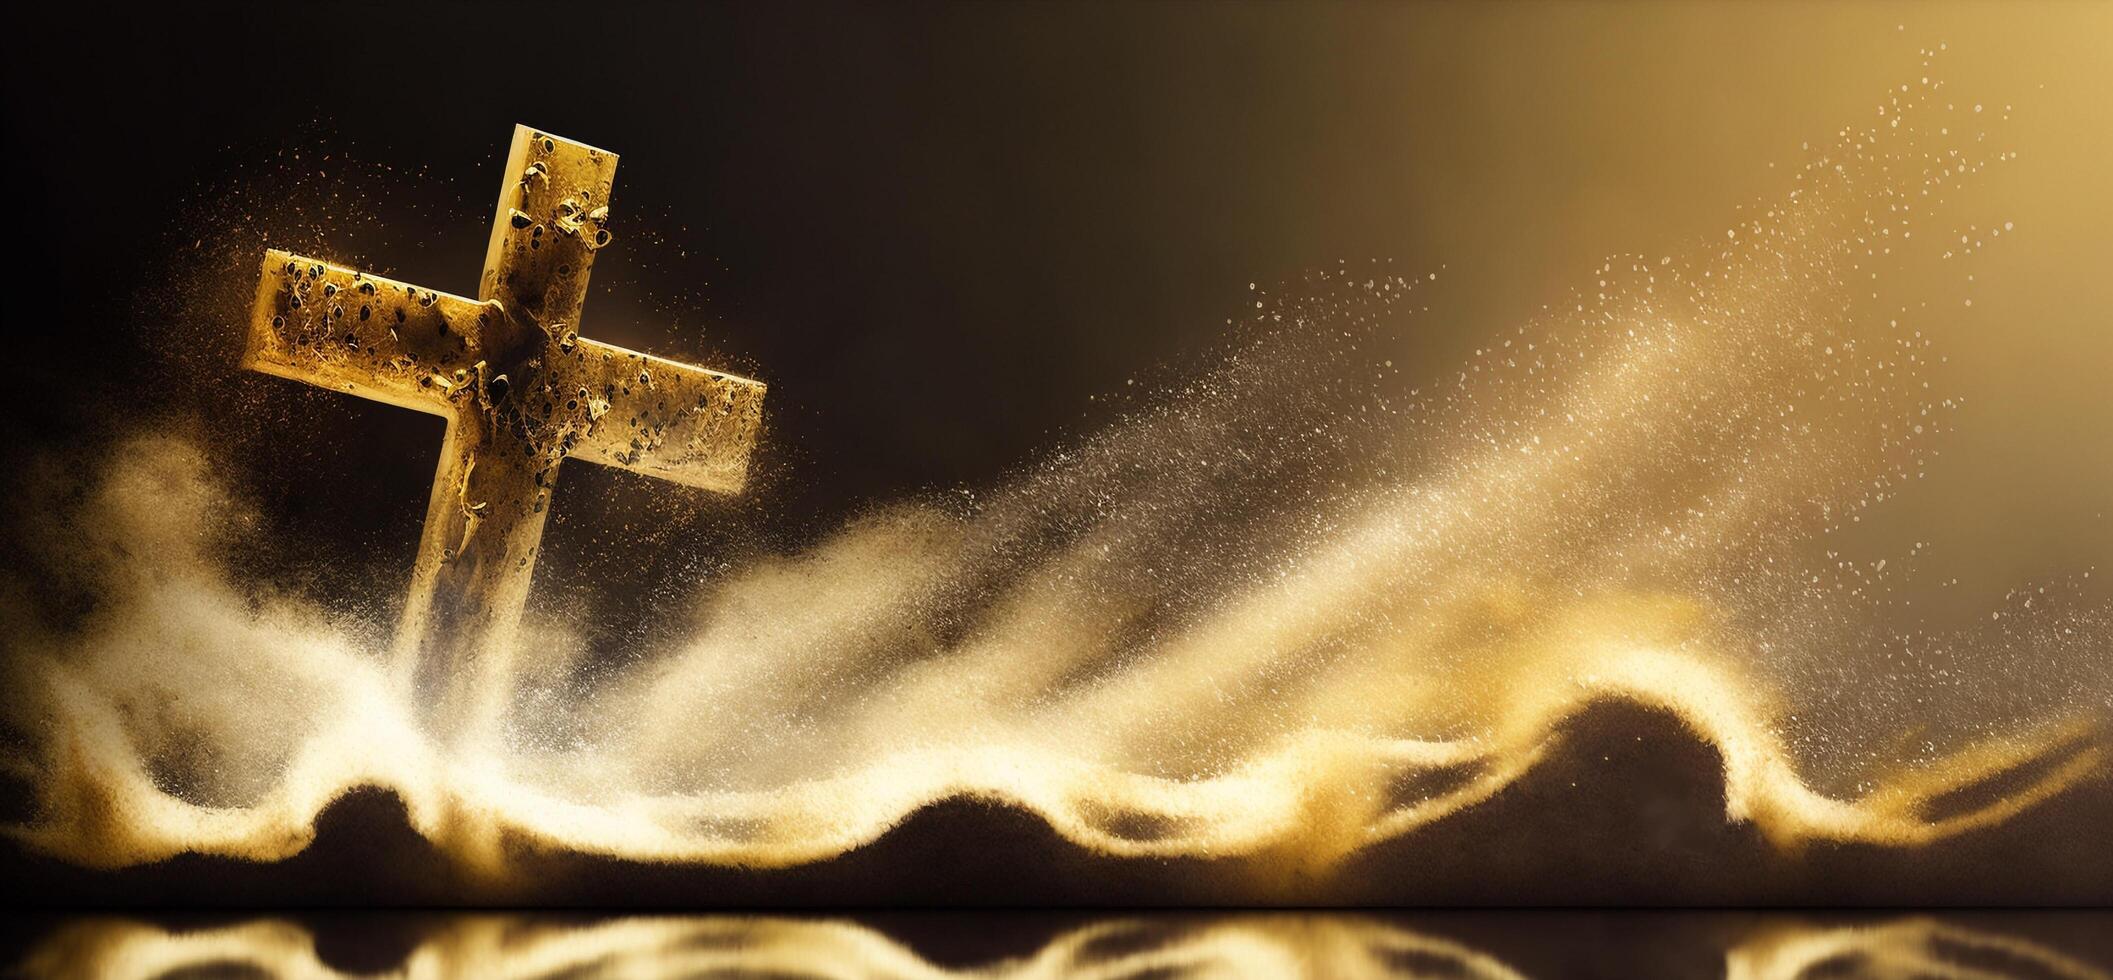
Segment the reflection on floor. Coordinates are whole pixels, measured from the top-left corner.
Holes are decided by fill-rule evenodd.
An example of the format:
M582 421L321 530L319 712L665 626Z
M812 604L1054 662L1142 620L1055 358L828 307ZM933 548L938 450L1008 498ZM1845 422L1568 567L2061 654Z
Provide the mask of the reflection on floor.
M2113 912L1879 914L1676 912L1221 913L1129 914L964 912L812 917L749 915L591 917L548 914L349 914L198 918L112 914L16 922L15 972L30 978L439 978L766 977L905 978L1437 977L1500 980L1529 977L1721 977L1727 980L1802 980L1826 977L2113 980Z

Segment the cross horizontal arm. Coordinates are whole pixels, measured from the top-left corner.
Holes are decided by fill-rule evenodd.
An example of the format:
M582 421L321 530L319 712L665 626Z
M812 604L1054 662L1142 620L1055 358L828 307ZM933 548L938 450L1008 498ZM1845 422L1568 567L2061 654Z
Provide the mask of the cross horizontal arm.
M435 414L451 414L450 393L472 379L484 321L492 314L488 305L277 250L266 253L242 362L242 367Z
M741 491L760 424L764 383L582 339L568 342L572 348L555 354L551 365L554 387L580 400L591 422L568 451L574 457L631 470L691 486L728 493Z

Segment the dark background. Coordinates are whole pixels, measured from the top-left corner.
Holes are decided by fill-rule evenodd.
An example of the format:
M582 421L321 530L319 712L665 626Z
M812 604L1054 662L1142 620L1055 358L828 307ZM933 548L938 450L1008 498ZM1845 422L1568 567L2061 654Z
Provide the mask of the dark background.
M509 128L520 121L619 152L615 247L597 262L587 334L760 377L773 385L756 493L716 504L722 526L768 530L767 549L795 547L870 504L995 480L1113 417L1108 397L1208 364L1254 296L1343 260L1446 273L1426 315L1382 338L1409 385L1443 374L1479 341L1558 300L1609 253L1674 254L1728 224L1736 207L1785 190L1800 147L1867 118L1889 87L1936 70L1964 99L2019 107L2001 136L2024 152L2020 165L1986 179L1958 222L2016 220L2024 231L1976 262L1976 312L1924 312L1957 366L1938 380L1974 404L1929 487L1866 523L1874 538L1945 525L1952 534L1930 577L1958 576L1973 607L2026 579L2092 565L2113 552L2103 487L2113 482L2113 414L2102 395L2113 293L2101 271L2113 234L2103 166L2113 155L2113 69L2100 43L2113 24L2104 5L1431 4L1425 5L1170 4L649 7L358 5L328 11L213 6L106 16L75 4L33 9L8 45L5 175L15 218L6 437L17 448L132 427L161 408L283 422L229 453L296 533L368 575L406 570L437 450L438 421L226 370L239 346L239 324L167 321L150 299L197 282L194 248L230 252L234 295L247 296L250 254L267 244L317 249L435 289L473 293ZM579 465L568 469L546 580L598 547L564 501L640 493L645 479ZM299 458L306 475L257 460ZM1917 52L1948 45L1934 70Z
M747 496L669 515L644 477L570 466L537 592L599 622L646 623L638 611L678 599L696 568L665 553L739 556L797 548L875 503L990 483L1114 417L1143 384L1195 370L1231 340L1254 295L1345 259L1446 272L1426 314L1384 340L1415 382L1558 298L1609 252L1675 253L1726 225L1735 206L1784 189L1799 146L1866 118L1885 90L1924 71L1917 49L1948 39L1946 75L1978 101L2016 104L2024 168L1991 181L1978 207L2029 232L1976 266L1976 312L1932 311L1958 366L1943 379L1979 404L1920 494L1879 514L1860 532L1882 540L1942 525L1955 543L1929 570L1961 579L1973 615L2022 578L2091 566L2113 552L2104 506L2113 481L2109 248L2109 8L2101 5L1164 5L624 7L286 6L105 11L57 4L22 13L7 43L5 180L12 213L4 436L11 461L83 452L138 427L220 419L231 473L301 550L294 572L384 628L408 570L439 440L439 420L229 370L240 330L164 293L194 288L199 268L276 243L319 248L435 289L472 293L509 128L520 121L619 152L614 248L598 259L585 334L760 377L772 385L757 483ZM1560 765L1498 802L1521 817L1388 844L1334 884L1242 882L1239 871L1074 856L1029 819L959 803L924 814L884 842L824 867L773 875L557 862L539 893L483 895L439 870L384 798L355 797L325 816L324 839L308 855L270 869L191 859L107 877L10 856L60 898L149 901L443 901L461 899L612 902L1219 901L1262 895L1349 901L1857 901L2108 900L2102 789L1967 841L1942 861L1847 849L1784 857L1715 818L1712 760L1671 725L1586 719L1579 767L1650 735L1634 800L1567 799ZM1564 812L1664 814L1637 823L1637 853L1564 854L1557 826L1533 829L1556 800ZM684 546L630 551L612 529L659 522ZM609 648L638 643L637 628L611 627Z

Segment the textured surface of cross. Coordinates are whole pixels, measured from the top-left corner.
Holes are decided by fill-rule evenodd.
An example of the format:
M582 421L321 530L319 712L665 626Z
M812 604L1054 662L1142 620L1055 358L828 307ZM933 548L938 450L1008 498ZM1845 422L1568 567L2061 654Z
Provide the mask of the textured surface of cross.
M276 250L266 253L243 361L244 367L443 416L449 422L395 651L400 679L412 686L425 724L451 740L489 737L511 693L511 654L560 463L569 455L723 493L739 492L760 423L763 384L583 339L577 332L593 258L610 239L606 226L616 155L516 126L478 293L474 301Z

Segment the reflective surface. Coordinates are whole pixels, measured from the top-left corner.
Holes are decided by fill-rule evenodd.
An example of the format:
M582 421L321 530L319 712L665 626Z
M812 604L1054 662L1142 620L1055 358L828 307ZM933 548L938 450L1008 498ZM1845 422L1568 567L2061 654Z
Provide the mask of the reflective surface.
M1142 978L1183 977L1719 977L1736 980L1842 977L1959 978L2113 978L2113 912L1879 914L1566 912L1121 914L967 912L829 916L749 915L602 917L541 914L382 914L189 917L113 914L14 922L10 964L29 978L301 977L841 977Z

